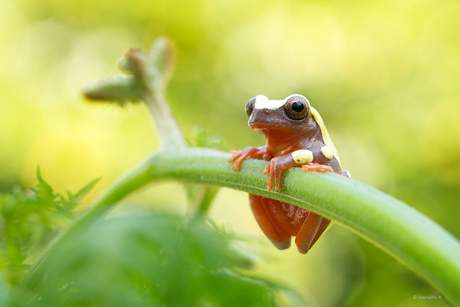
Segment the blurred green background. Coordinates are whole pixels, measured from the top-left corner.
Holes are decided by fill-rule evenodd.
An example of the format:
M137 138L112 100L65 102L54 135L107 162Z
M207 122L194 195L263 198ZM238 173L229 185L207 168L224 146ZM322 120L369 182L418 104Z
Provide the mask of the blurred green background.
M36 183L35 168L39 164L44 175L56 190L77 189L95 177L104 177L87 199L89 201L114 179L156 148L159 141L143 104L129 105L124 108L83 102L79 90L84 84L115 72L115 62L130 46L148 49L155 36L166 35L177 44L176 72L168 91L170 105L187 137L196 124L202 124L209 134L221 134L226 150L264 145L264 138L248 128L244 107L247 100L260 93L274 99L281 99L293 93L304 94L322 115L340 154L343 167L351 172L353 178L378 188L416 208L460 238L460 193L460 3L456 0L426 1L198 1L60 1L1 0L0 9L0 189L7 192L15 183L27 188ZM379 249L340 225L335 225L307 256L302 256L293 248L282 252L267 246L274 259L259 265L258 271L288 282L307 295L319 306L446 306L442 300L412 299L417 295L428 296L436 293L410 271ZM267 242L250 212L246 193L221 189L211 212L212 218L249 240ZM166 183L145 190L129 199L130 204L135 203L170 212L185 212L185 197L181 185Z

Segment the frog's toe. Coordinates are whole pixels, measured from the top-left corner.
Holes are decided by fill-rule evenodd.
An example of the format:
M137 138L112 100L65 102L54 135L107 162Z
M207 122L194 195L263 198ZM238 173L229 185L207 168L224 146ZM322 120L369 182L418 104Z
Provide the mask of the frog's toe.
M234 171L238 171L240 168L240 163L234 163L231 167L232 170Z
M230 150L231 156L227 161L227 162L231 163L240 157L242 153L242 150Z
M337 173L337 174L350 178L351 178L351 175L349 171L346 170L342 170Z

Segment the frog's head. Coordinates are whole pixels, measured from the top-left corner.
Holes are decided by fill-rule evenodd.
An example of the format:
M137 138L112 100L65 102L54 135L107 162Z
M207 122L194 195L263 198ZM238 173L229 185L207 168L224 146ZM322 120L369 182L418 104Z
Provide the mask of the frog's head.
M266 96L260 95L252 98L247 102L246 111L249 117L249 126L254 130L264 134L276 132L299 134L306 136L313 135L316 131L318 126L312 115L312 109L309 102L304 96L298 94L294 94L287 97L283 100L269 100Z

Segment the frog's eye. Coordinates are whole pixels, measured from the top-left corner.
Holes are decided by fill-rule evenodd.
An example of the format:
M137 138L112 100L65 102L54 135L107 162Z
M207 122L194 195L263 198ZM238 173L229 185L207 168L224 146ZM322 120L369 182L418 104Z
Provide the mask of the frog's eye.
M293 119L298 120L304 119L309 114L310 110L309 104L306 100L306 99L300 96L294 96L289 98L285 104L285 109L288 116Z
M250 117L253 111L255 105L256 99L256 97L251 98L247 103L246 106L246 112L248 116L249 117Z

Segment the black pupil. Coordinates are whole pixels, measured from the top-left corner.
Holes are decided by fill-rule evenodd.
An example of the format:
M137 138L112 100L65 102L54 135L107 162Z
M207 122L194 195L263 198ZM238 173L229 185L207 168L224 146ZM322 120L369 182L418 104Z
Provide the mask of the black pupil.
M297 112L300 112L304 110L304 105L301 101L297 101L292 104L292 109Z

